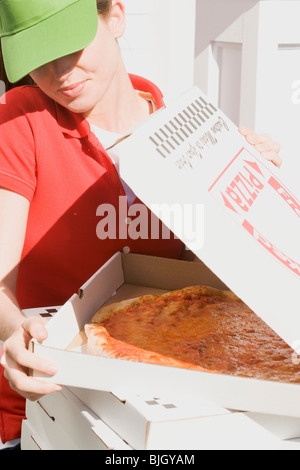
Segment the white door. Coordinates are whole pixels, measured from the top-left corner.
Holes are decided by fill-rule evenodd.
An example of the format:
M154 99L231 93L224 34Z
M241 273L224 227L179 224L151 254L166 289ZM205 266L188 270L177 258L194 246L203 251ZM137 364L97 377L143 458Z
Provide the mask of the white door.
M300 166L300 67L300 30L299 26L300 12L300 1L295 0L289 1L262 1L245 16L244 33L244 48L242 74L241 107L241 121L259 130L268 130L282 145L282 156L284 160L284 165L281 171L287 174L296 192L300 192L299 176Z
M300 193L298 178L300 167L300 31L299 23L300 15L300 0L197 0L196 44L195 67L195 83L207 93L237 125L246 125L259 132L269 132L273 138L281 143L284 162L281 172L287 175L295 191Z
M259 0L196 0L196 26L195 49L195 82L238 126L240 119L241 82L243 51L244 23L244 14L257 4Z

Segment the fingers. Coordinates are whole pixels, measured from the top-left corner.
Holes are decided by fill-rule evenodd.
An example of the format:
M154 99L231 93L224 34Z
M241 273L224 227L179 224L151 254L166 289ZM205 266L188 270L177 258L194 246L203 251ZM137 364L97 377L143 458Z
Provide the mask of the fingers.
M255 143L253 144L257 150L261 153L266 152L274 152L278 154L280 153L281 147L279 143L270 141L272 142L267 142Z
M262 155L262 157L271 162L278 167L280 167L283 161L279 155L281 148L280 144L277 142L273 142L271 136L265 133L260 134L256 134L255 132L250 129L246 127L240 127L239 131L246 139L249 144L254 146L258 152Z
M37 400L43 396L48 394L58 392L63 388L61 386L40 381L28 376L22 368L12 360L10 356L5 353L3 359L3 356L1 362L5 369L4 376L8 381L12 389L25 398L33 401Z
M279 168L282 164L282 160L279 154L281 147L279 143L270 141L271 142L265 142L253 144L257 151L267 160L273 163Z
M1 359L1 364L5 370L4 375L9 382L12 389L19 393L22 396L30 400L35 400L46 394L56 392L62 389L60 386L40 381L28 376L28 369L32 369L40 372L48 376L54 376L57 372L57 367L53 364L36 356L28 350L29 341L33 338L40 342L44 341L47 337L47 332L44 320L40 318L33 317L24 321L23 325L4 343L4 353Z
M46 323L45 320L39 317L31 317L24 321L23 325L22 326L24 330L25 334L26 332L31 340L32 338L36 339L38 342L42 342L46 340L48 335L46 327Z
M242 135L246 137L252 134L255 134L253 130L247 127L243 126L242 125L239 129L239 131Z
M283 162L280 156L276 152L272 151L268 152L261 152L262 157L271 162L276 166L279 168L281 167Z
M20 366L24 369L33 369L46 374L53 375L57 372L55 366L46 361L39 358L35 355L28 351L29 342L33 337L40 342L44 341L47 337L47 331L45 327L45 323L43 319L34 317L24 321L20 329L15 332L4 344L4 350L7 359L9 359ZM8 367L10 367L7 360Z
M239 131L246 139L249 144L256 146L256 145L260 146L264 146L268 149L262 151L270 151L269 147L274 145L275 144L276 148L279 148L278 151L280 151L280 144L272 142L272 139L270 135L265 133L259 134L255 133L254 131L250 129L245 127L240 127ZM272 150L274 150L273 147Z
M16 337L12 337L8 339L4 346L5 355L2 361L9 367L17 365L23 368L24 371L30 369L35 370L47 375L55 375L57 372L57 368L52 364L38 357L19 344L16 340Z

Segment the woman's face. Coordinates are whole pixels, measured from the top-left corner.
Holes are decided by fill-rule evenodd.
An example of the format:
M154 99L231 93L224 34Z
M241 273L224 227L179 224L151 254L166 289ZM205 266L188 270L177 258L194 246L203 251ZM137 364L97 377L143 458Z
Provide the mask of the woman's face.
M88 113L102 103L116 78L122 63L119 47L115 38L122 36L125 20L121 17L125 13L119 6L117 11L114 5L115 10L117 13L114 17L112 13L107 19L99 15L98 26L98 30L95 38L91 44L83 50L69 55L53 61L33 71L30 75L35 82L44 93L63 106L72 111L78 113Z

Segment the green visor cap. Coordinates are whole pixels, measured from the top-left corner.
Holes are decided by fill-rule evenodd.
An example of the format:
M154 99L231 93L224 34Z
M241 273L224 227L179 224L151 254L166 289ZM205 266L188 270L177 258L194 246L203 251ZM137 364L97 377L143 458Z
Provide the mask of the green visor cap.
M0 0L0 33L3 59L6 72L9 81L15 83L36 69L54 60L81 50L88 46L93 40L97 32L98 24L97 5L96 0Z

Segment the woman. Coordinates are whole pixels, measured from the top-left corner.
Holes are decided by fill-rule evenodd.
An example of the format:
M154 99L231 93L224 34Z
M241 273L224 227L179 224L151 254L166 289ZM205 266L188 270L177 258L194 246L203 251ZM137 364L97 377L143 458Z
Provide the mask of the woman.
M18 0L0 3L1 41L6 72L10 82L16 82L29 74L37 86L16 87L5 95L0 110L0 260L0 340L5 341L0 371L0 434L3 442L18 438L24 411L24 397L34 401L42 395L60 390L59 386L38 381L27 376L28 367L52 375L56 373L56 366L34 356L26 348L31 337L43 342L47 335L42 319L25 319L20 309L45 305L61 305L102 265L116 252L126 249L136 253L179 258L183 247L177 239L161 240L99 239L96 235L96 211L99 204L113 204L118 213L119 197L126 195L134 201L135 196L119 177L116 167L106 151L118 138L151 113L163 106L162 95L156 86L143 78L127 75L116 39L122 36L125 26L125 14L123 4L116 0L42 0L32 0L29 7ZM241 133L267 157L279 166L278 146L266 135L259 136L243 128Z

